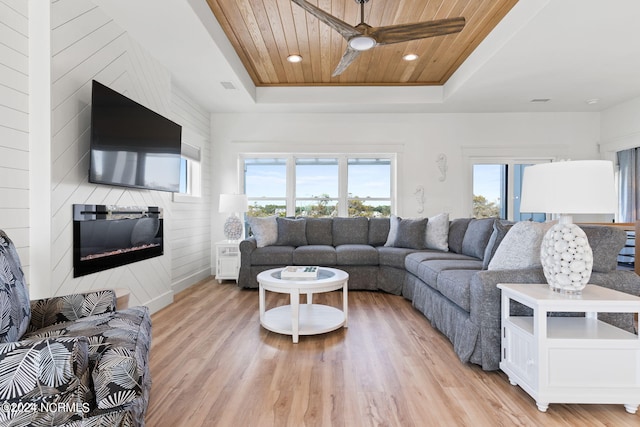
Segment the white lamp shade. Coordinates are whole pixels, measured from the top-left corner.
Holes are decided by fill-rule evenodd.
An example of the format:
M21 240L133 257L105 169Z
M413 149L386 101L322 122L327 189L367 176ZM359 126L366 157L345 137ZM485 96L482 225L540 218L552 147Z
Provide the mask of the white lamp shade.
M246 212L248 209L248 200L246 194L220 194L219 201L219 213L225 213Z
M520 211L565 214L598 214L615 213L617 206L617 196L614 181L613 162L602 160L585 160L583 161L567 161L539 164L526 167L524 171L522 187Z

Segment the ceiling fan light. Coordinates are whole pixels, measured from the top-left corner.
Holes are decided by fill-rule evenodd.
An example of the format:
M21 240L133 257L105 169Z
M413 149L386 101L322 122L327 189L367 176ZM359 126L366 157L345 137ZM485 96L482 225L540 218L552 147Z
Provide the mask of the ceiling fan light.
M350 39L348 43L351 48L358 51L365 51L370 49L374 47L377 43L375 39L371 37L362 35L364 36L356 36Z

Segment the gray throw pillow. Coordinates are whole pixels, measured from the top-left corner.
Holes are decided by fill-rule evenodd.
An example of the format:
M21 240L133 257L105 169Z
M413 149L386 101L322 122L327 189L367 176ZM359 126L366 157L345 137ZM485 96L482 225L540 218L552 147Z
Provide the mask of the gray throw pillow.
M419 219L401 219L398 224L397 235L393 246L419 250L425 248L425 235L428 219L426 218Z
M307 245L306 232L306 220L303 218L296 219L277 217L277 230L278 235L276 245L281 246L293 246L295 247Z
M449 249L448 245L449 223L449 213L442 213L429 218L426 226L425 247L427 249L432 249L447 252Z
M507 233L498 247L493 257L488 266L488 270L505 270L541 267L540 253L540 249L543 237L553 223L541 223L526 221L515 223Z
M275 216L263 217L253 217L249 216L247 220L252 234L255 238L257 243L257 247L264 247L276 244L278 236L278 226Z
M483 269L487 269L489 264L495 253L500 244L509 230L513 225L513 223L505 222L500 220L496 220L493 226L493 231L486 248L483 259Z

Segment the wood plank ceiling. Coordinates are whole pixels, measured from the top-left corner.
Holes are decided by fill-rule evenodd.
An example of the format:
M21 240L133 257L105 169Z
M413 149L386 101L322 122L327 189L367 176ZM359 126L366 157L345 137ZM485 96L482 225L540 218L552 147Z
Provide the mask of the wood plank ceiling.
M517 0L372 0L365 3L365 22L374 27L427 21L461 16L466 19L466 25L460 33L388 45L381 45L362 53L341 76L331 77L347 45L342 36L289 0L206 0L254 82L258 86L384 85L440 85L445 83L448 79L515 4ZM360 5L354 0L308 0L313 4L351 25L360 23ZM286 58L291 54L299 54L304 59L299 63L289 63ZM405 61L401 58L408 53L418 54L418 60Z

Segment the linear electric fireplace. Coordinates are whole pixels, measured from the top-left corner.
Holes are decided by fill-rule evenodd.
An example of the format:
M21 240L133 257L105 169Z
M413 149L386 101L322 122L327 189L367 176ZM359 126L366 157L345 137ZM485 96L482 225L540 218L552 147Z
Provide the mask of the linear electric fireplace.
M159 256L163 255L163 226L162 209L158 207L95 205L73 204L73 232L74 248L73 255L74 277L78 277Z

